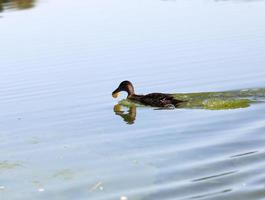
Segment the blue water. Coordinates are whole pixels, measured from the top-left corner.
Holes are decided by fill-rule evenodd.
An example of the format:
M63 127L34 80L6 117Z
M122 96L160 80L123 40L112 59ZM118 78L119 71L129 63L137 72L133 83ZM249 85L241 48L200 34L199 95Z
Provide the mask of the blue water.
M65 200L79 199L118 200L124 195L130 200L173 200L177 199L248 200L265 199L265 161L264 132L265 128L264 103L254 104L246 108L231 110L180 109L172 110L160 110L142 107L137 109L136 119L133 124L128 124L112 110L123 95L117 100L112 99L111 93L121 81L127 79L133 81L137 93L162 92L176 93L183 92L222 91L249 88L265 88L265 62L265 1L215 1L211 0L139 1L104 0L100 1L78 1L29 1L31 6L22 9L17 5L23 1L9 1L1 4L2 9L0 21L1 32L0 65L0 138L1 142L0 155L0 200L44 199Z

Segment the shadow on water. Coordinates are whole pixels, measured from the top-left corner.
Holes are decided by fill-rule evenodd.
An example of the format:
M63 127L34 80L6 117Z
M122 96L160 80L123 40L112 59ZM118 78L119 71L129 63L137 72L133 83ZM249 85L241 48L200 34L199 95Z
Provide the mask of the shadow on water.
M36 3L36 0L0 0L0 12L2 12L6 10L20 10L29 9L35 7Z

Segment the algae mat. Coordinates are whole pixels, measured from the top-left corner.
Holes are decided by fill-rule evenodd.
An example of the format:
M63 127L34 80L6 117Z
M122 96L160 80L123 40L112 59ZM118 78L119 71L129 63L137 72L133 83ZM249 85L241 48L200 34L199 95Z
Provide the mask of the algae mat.
M216 92L209 92L187 93L176 93L172 94L175 98L181 100L186 101L180 105L180 108L196 108L216 110L233 109L249 107L251 103L257 103L265 101L265 88L260 88L258 89L247 89L230 91ZM144 106L139 104L132 102L128 100L121 100L119 103L120 105L128 107L137 106L135 107Z

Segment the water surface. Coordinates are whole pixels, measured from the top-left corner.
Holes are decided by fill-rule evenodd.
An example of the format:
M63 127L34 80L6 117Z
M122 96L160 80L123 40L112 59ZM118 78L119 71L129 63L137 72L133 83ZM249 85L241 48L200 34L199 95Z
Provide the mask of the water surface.
M17 9L17 1L2 1L0 17L1 37L0 60L0 138L1 142L0 155L0 200L41 199L68 200L77 199L117 200L124 196L131 200L209 199L214 200L256 200L265 198L265 152L264 143L265 119L264 114L265 104L257 103L244 108L223 110L213 110L185 108L170 110L161 110L143 107L137 108L137 114L130 123L113 111L114 107L118 102L111 97L111 93L122 80L128 79L134 83L137 93L161 92L172 93L213 92L265 87L265 57L265 22L265 1L235 1L193 0L159 1L143 0L129 1L114 0L90 1L78 1L22 1L29 3L28 9Z

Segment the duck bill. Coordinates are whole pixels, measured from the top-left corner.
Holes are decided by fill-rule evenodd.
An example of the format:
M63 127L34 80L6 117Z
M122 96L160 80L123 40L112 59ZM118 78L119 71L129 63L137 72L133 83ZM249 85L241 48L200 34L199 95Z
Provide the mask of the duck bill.
M117 98L119 95L119 91L120 93L119 89L115 89L117 90L113 91L112 96L113 98Z

